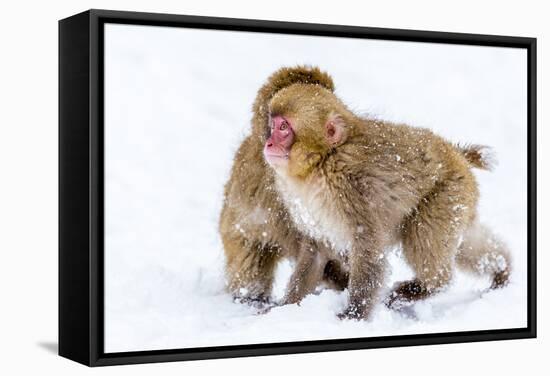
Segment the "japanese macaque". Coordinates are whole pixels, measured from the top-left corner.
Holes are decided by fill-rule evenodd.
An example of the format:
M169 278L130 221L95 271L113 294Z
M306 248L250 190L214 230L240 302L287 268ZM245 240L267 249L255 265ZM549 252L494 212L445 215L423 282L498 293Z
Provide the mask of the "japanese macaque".
M263 155L263 148L270 131L270 120L268 112L268 103L279 90L298 83L302 86L321 87L330 93L334 88L332 79L326 74L315 68L304 67L282 68L273 74L259 91L253 106L252 132L241 144L235 156L230 178L225 187L225 198L220 217L219 226L226 258L226 273L229 291L239 300L264 307L264 303L269 303L276 265L282 258L287 257L295 260L295 270L283 301L278 304L296 303L322 283L329 287L343 290L347 285L347 273L341 266L340 256L322 244L318 244L306 234L299 231L294 224L275 187L273 170L267 165Z
M338 253L346 256L349 273L349 303L340 318L366 319L379 299L384 280L386 262L385 251L400 244L405 258L416 274L415 279L399 283L385 300L387 305L394 308L429 296L445 287L451 279L454 266L479 274L492 276L492 288L505 286L510 274L510 257L505 245L486 228L479 224L477 217L478 187L471 168L490 169L489 161L484 155L484 146L455 146L428 130L356 116L326 86L295 83L280 90L268 102L271 133L264 146L264 157L275 173L275 186L283 200L291 219L300 231Z

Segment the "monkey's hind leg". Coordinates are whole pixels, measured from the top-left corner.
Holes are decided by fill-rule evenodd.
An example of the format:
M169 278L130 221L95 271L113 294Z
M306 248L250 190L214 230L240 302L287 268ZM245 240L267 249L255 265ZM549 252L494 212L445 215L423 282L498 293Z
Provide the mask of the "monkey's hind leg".
M424 299L445 288L451 280L453 263L461 234L471 221L475 212L475 202L477 198L477 191L474 183L468 176L460 179L448 181L439 185L437 189L423 199L415 211L404 221L402 229L402 245L405 258L416 274L414 280L399 282L385 302L388 307L396 309L416 301Z
M463 270L479 276L488 275L492 278L491 288L494 289L504 287L508 283L511 271L511 259L510 254L505 244L498 238L486 227L480 224L476 221L464 234L464 238L459 247L456 257L456 265Z

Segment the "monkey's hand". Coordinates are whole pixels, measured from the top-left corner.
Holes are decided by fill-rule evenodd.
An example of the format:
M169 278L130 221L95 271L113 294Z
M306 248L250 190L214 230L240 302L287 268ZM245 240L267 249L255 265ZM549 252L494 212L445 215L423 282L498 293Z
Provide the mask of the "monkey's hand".
M360 320L367 319L370 312L370 309L364 304L350 304L345 310L337 315L338 318L342 320L356 320L356 321Z
M246 304L250 306L260 310L267 306L273 305L274 304L269 297L260 296L256 297L244 296L235 296L234 298L234 302L244 304Z
M264 305L260 307L255 307L257 308L256 315L261 315L269 313L271 310L272 309L282 305L280 303L272 302L269 303Z

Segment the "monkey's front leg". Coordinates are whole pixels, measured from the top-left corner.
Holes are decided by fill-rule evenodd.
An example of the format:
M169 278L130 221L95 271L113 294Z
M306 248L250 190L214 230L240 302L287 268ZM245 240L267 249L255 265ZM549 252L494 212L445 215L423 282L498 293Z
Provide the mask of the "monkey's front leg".
M270 299L275 270L277 264L281 257L279 245L269 244L262 244L259 242L246 242L244 238L240 237L235 238L238 241L231 241L233 238L226 237L224 244L226 252L226 272L228 283L227 289L232 294L236 301L259 307L270 303Z
M349 298L349 304L345 311L338 315L339 318L360 319L367 319L378 299L378 293L383 284L385 262L382 248L379 242L375 241L369 241L360 243L352 249L350 257Z
M291 304L298 303L307 295L314 292L315 289L322 280L326 263L325 257L321 255L317 246L313 241L304 241L299 250L294 271L289 282L285 296L281 304Z

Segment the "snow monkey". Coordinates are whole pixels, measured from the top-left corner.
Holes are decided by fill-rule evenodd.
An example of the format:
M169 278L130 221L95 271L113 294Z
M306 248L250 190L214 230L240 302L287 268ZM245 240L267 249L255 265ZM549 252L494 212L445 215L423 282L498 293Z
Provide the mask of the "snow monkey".
M510 259L506 246L478 222L476 210L479 194L477 184L471 168L490 169L489 160L484 156L485 146L453 145L429 130L357 116L325 86L296 83L277 91L268 104L271 133L264 146L264 157L275 173L275 186L297 228L317 241L346 256L349 273L349 304L340 318L367 319L378 299L384 280L385 250L400 244L405 258L416 274L415 279L399 283L386 300L386 304L393 308L427 297L445 287L451 279L454 265L468 271L491 276L493 288L505 286L510 272Z
M347 285L347 273L341 266L340 255L331 251L323 244L318 244L306 234L300 232L293 223L275 187L273 170L267 165L263 155L263 146L270 133L268 102L281 89L298 83L302 86L321 87L330 92L334 89L333 80L319 69L299 66L292 68L284 68L274 73L260 89L254 102L251 134L242 142L235 156L230 178L225 187L223 208L220 216L219 227L226 257L226 274L229 291L242 301L257 305L269 302L276 264L285 256L296 260L295 271L282 304L299 302L304 296L312 292L322 282L333 288L344 289Z

